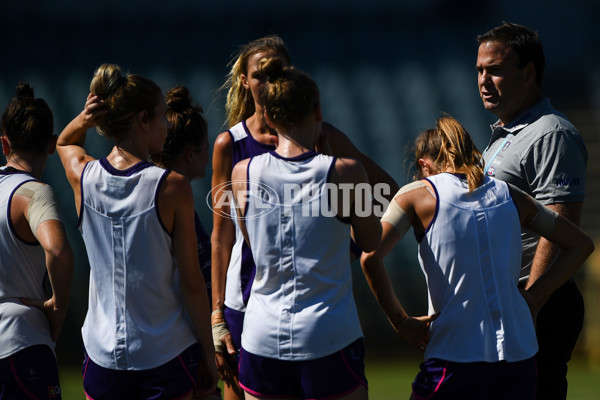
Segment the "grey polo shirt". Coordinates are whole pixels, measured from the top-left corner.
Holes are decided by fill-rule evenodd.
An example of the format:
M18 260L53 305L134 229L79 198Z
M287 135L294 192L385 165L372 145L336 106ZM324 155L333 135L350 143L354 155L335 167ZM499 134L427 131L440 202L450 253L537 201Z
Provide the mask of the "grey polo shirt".
M492 135L489 143L483 154L486 174L513 184L544 204L575 202L583 201L585 193L585 173L588 155L586 147L581 136L568 120L551 106L548 99L543 99L512 122L505 126L499 126L499 121L492 125ZM521 274L521 280L527 280L539 237L528 230L523 230L522 236L523 244L523 258Z

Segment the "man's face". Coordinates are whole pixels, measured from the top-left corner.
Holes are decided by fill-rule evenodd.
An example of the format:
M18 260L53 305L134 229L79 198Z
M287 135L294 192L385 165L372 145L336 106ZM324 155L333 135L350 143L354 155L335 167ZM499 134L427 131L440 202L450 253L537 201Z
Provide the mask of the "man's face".
M518 56L511 48L502 42L483 42L479 47L476 68L478 72L478 88L485 109L496 115L504 126L512 121L525 111L531 106L532 90L537 90L535 84L535 71L532 62L522 68L518 68Z

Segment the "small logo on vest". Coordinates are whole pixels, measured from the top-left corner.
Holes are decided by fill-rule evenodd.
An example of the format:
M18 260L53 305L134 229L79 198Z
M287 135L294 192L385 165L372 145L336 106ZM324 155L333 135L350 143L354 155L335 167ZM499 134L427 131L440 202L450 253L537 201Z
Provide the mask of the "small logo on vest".
M212 211L226 218L236 218L247 219L258 218L267 214L275 210L280 203L278 194L274 189L267 185L259 182L245 181L233 181L229 182L225 182L212 188L206 196L206 203ZM228 209L238 211L239 206L232 189L232 185L237 185L240 189L240 197L246 204L250 195L254 197L254 205L257 211L250 216L242 216L238 215L234 212L230 213L223 211Z

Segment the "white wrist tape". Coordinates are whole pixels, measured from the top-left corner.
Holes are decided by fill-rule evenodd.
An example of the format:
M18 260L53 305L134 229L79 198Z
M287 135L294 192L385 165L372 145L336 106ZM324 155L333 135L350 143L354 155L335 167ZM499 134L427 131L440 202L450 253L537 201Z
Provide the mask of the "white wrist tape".
M213 324L212 329L213 341L216 352L225 353L226 351L226 347L224 343L223 343L221 339L230 333L230 332L226 323L222 321L222 323Z

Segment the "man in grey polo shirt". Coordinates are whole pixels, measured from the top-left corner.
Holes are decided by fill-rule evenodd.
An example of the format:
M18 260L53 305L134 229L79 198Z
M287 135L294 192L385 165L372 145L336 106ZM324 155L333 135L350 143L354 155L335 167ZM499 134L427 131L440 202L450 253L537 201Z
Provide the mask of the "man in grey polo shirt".
M542 45L537 33L524 26L506 22L477 37L479 45L477 63L479 92L485 108L500 118L492 127L492 136L483 154L485 173L511 183L575 223L579 223L585 191L585 172L588 155L584 142L574 126L542 96L541 85L545 63ZM540 311L537 318L537 335L540 349L536 357L538 369L537 399L565 399L567 392L567 365L583 324L583 299L575 283L570 281L556 291ZM522 234L523 254L520 285L526 289L547 269L557 252L557 246L525 230Z

